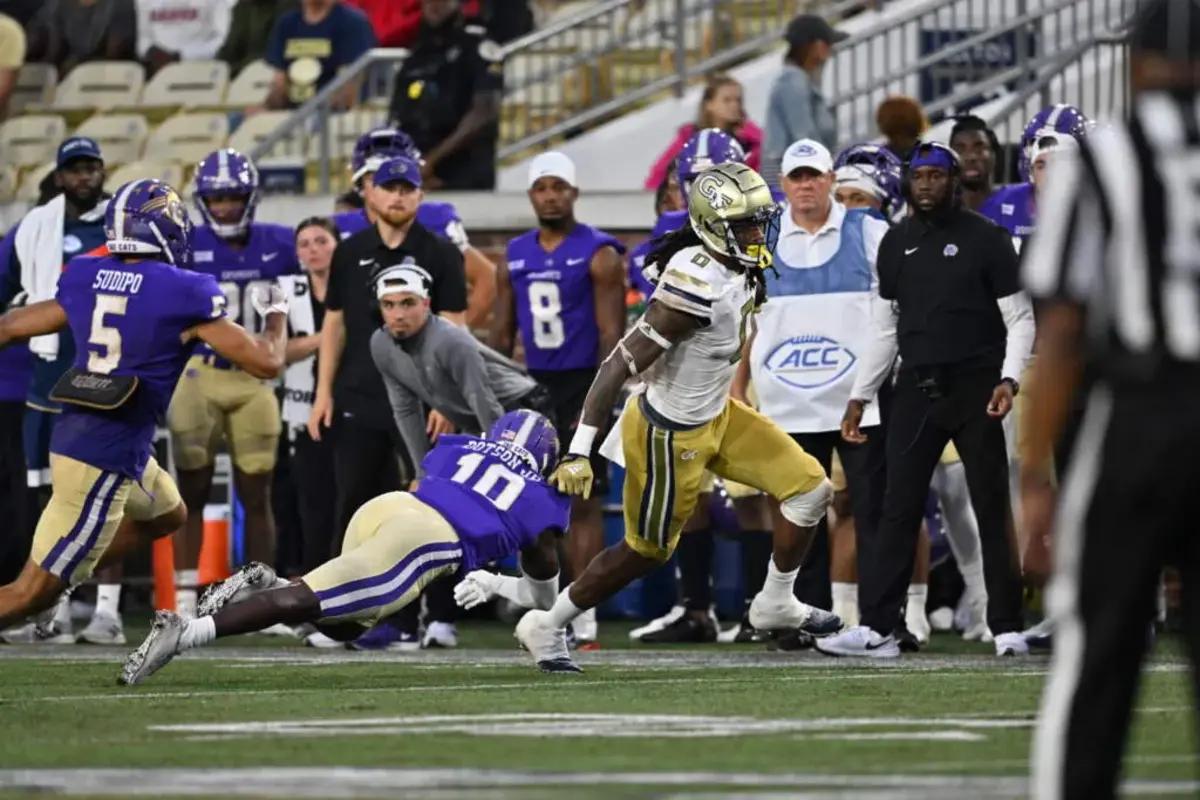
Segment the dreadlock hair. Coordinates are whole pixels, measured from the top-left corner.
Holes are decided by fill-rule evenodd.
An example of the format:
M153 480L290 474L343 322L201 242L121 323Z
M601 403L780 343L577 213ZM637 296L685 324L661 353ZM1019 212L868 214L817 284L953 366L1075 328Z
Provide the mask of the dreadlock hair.
M651 282L657 284L657 277L676 254L684 248L697 246L704 247L703 242L693 230L690 224L685 225L654 240L652 247L644 262L643 272ZM756 309L766 301L766 284L760 269L743 269L747 287L754 292ZM769 268L774 272L773 264Z

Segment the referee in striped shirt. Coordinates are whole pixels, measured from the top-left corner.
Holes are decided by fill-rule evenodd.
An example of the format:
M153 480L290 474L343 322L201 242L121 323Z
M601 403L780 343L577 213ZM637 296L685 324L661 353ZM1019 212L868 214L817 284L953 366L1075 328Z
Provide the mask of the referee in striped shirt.
M1046 602L1056 625L1054 654L1033 746L1033 798L1113 798L1163 565L1177 562L1184 582L1184 611L1195 686L1200 645L1200 470L1200 416L1193 412L1200 393L1200 0L1153 0L1135 22L1131 40L1131 80L1135 98L1129 124L1098 129L1081 148L1079 159L1065 160L1040 205L1040 222L1025 261L1025 282L1040 303L1038 356L1029 395L1036 398L1024 420L1030 448L1022 466L1023 509L1028 534L1046 536L1054 519L1054 571ZM1091 379L1085 416L1056 507L1051 478L1051 454L1085 370Z

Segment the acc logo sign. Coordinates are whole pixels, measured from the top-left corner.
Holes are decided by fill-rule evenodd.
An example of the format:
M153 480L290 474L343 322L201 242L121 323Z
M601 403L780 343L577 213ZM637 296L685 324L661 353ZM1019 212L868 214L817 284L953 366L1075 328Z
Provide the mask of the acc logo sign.
M777 380L791 387L802 389L815 389L836 382L853 366L857 359L855 354L834 340L824 336L811 335L789 338L774 347L764 361L764 366Z
M723 178L717 175L706 175L701 176L696 184L696 189L708 202L711 208L716 211L721 211L731 206L733 201L729 196L721 191Z

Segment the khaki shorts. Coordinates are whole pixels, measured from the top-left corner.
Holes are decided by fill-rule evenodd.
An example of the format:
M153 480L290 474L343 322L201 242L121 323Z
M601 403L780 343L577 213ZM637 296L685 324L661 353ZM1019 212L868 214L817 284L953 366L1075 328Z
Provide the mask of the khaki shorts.
M196 470L212 465L222 439L227 442L235 467L245 474L258 474L274 469L281 426L279 404L272 385L237 369L222 369L207 364L201 355L190 360L177 386L168 411L168 426L171 432L176 466L182 470Z
M50 467L53 484L52 496L37 525L31 551L31 560L71 586L89 579L97 563L113 539L123 515L138 521L151 520L173 510L182 502L177 488L170 475L151 457L139 483L113 472L102 470L66 456L50 454Z

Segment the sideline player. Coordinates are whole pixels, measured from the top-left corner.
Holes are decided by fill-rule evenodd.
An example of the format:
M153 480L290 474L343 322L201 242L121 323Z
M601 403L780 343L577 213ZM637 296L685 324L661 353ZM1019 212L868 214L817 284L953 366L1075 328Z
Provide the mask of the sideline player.
M577 425L586 395L604 355L612 351L624 331L625 318L623 245L611 235L575 220L575 203L579 195L574 162L560 152L545 152L531 162L528 179L528 195L539 226L509 241L504 265L499 269L496 310L492 327L491 345L500 353L511 356L518 330L530 375L549 391L559 440L568 442ZM593 498L572 498L571 533L567 555L572 575L581 575L589 562L604 548L601 500L607 492L607 467L597 455L593 467L597 480ZM592 642L598 637L594 609L574 620L573 629L577 642Z
M751 604L750 621L758 629L806 628L813 634L833 633L842 626L836 616L800 603L792 593L801 559L830 500L830 485L818 462L768 419L730 397L730 386L753 312L765 299L762 274L778 229L778 211L765 180L744 164L728 163L706 170L693 182L689 195L689 226L665 238L646 260L659 279L646 313L603 362L585 402L582 420L568 450L550 479L562 490L587 497L594 482L590 460L595 440L627 378L642 375L647 389L630 397L619 423L620 447L627 469L624 487L625 539L596 556L585 572L561 593L550 611L529 611L517 625L517 636L543 670L558 671L570 663L562 631L568 622L668 559L696 503L706 470L765 491L781 501L783 515L798 527L776 532L766 584Z
M444 434L423 461L425 475L413 492L391 492L368 501L353 515L340 555L292 583L280 586L272 570L261 564L248 565L204 598L201 617L190 621L170 612L159 612L147 640L127 659L119 681L135 685L166 665L175 655L223 637L258 630L274 624L313 623L333 639L348 640L417 599L424 587L439 577L474 569L519 550L524 574L520 579L499 577L482 571L469 572L454 592L460 605L470 608L499 594L525 606L549 608L556 598L558 579L556 541L567 529L570 502L544 478L557 460L558 438L549 419L531 410L516 410L502 416L484 438Z
M285 349L286 298L275 288L256 295L255 307L267 320L263 336L253 337L225 316L226 297L211 276L189 271L191 224L176 190L156 180L139 180L121 186L106 210L107 253L74 258L59 280L56 297L0 316L0 344L70 328L77 345L75 360L51 393L65 405L51 439L53 495L37 526L29 561L16 581L0 588L0 626L50 607L63 591L89 578L97 566L116 563L130 551L183 525L187 511L171 478L154 460L151 447L157 422L164 416L172 391L191 353L200 341L259 378L273 378L283 369Z
M203 510L210 494L216 453L224 438L232 456L235 488L246 514L247 558L274 563L276 534L270 494L281 429L280 407L272 384L242 370L207 346L201 346L189 363L171 401L168 418L181 495L189 510L185 532L175 550L179 611L189 616L195 612L198 579L197 568L203 536ZM259 174L250 159L232 148L210 152L198 165L195 180L195 202L206 224L194 228L192 242L193 262L190 268L213 276L227 299L226 313L232 321L249 328L258 324L251 297L276 282L280 276L299 274L292 231L286 226L253 221L259 200Z

